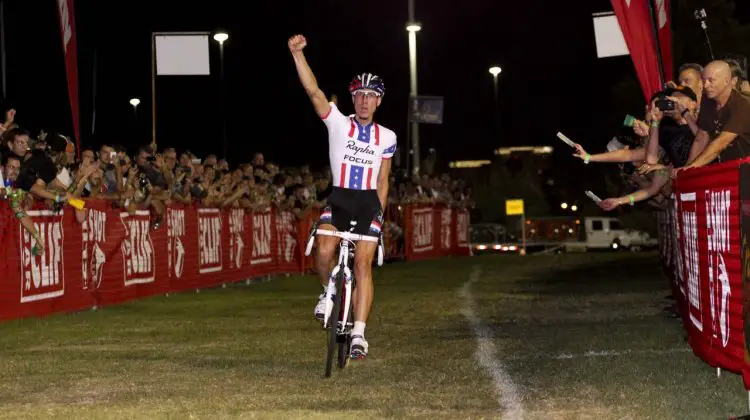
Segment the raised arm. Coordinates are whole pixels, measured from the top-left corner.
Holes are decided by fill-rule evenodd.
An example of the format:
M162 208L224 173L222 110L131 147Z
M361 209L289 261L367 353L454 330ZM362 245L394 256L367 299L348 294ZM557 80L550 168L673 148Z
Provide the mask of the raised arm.
M298 75L303 86L307 94L310 98L317 114L323 119L330 113L331 107L325 95L319 87L316 79L304 56L303 50L307 44L305 37L301 35L295 35L289 39L288 44L291 53L294 60Z

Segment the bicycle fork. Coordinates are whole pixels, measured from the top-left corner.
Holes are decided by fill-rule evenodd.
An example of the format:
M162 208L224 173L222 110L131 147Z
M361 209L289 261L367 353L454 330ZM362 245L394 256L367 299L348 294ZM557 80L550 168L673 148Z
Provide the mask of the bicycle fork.
M340 293L341 291L337 289L335 283L337 275L344 269L344 280L342 284L344 291L341 302L341 312L335 316L342 316L337 320L335 332L340 335L345 333L351 305L349 303L352 296L352 275L351 270L348 265L348 245L343 240L339 253L339 260L337 264L333 269L329 278L329 286L328 290L335 290L335 293ZM333 299L327 298L325 302L324 322L324 326L327 327L333 323L329 323L332 314L332 308L334 305Z

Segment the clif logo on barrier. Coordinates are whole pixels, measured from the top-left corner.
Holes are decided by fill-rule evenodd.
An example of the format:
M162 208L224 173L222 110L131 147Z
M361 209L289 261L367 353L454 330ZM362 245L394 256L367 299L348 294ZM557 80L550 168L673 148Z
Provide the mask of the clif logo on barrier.
M32 237L23 227L19 226L21 250L21 280L22 284L21 303L30 302L58 297L64 295L64 281L63 234L62 222L63 210L56 214L48 210L28 212L44 243L45 251L43 255L33 256L31 251L35 243Z
M88 208L85 220L82 225L82 263L83 289L94 288L98 288L101 283L104 264L106 263L106 256L102 247L106 240L106 232L107 214L106 212Z
M272 261L271 250L271 213L270 210L264 213L254 213L252 217L253 221L252 225L253 233L251 264L252 265L267 263Z
M199 233L199 274L221 271L222 267L221 242L221 229L222 221L219 209L198 209Z
M230 247L230 268L233 269L242 267L242 259L244 246L244 242L242 237L244 234L244 219L245 213L244 209L231 209L229 215Z
M186 234L185 225L185 210L181 209L167 209L167 216L168 238L168 273L169 277L182 278L185 259L185 248L183 242L183 238Z
M433 250L432 232L433 228L433 208L414 209L412 218L413 228L413 232L412 236L414 252L423 252Z
M126 234L121 246L123 256L124 268L124 281L126 287L135 284L150 283L155 280L155 261L154 250L150 234L150 220L148 211L139 210L132 216L125 212L120 213L121 219L126 231Z

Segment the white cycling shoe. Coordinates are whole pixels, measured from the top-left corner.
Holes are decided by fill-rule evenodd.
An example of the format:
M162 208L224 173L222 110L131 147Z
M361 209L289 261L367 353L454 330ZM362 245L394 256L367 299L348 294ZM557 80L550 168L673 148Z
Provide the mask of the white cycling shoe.
M326 305L326 293L320 293L319 300L314 310L315 318L321 322L325 319ZM328 317L333 308L333 299L335 295L331 297L331 304L328 309Z
M362 336L358 335L352 336L351 349L351 359L358 360L362 360L368 355L369 346L366 340Z

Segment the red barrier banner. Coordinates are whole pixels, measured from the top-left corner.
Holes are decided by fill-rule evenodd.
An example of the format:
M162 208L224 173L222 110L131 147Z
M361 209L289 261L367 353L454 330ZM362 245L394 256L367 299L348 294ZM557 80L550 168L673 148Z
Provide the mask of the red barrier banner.
M685 171L675 183L678 230L677 243L681 252L676 264L681 270L685 293L684 314L690 344L696 355L710 365L743 374L747 385L750 371L745 334L743 284L746 274L743 270L743 250L741 239L740 161L733 161L696 170Z
M277 212L275 227L277 237L276 242L277 243L276 252L277 269L284 271L294 271L300 269L303 254L301 244L304 240L300 241L296 238L306 238L308 233L307 231L300 232L297 218L292 212L286 211Z
M256 212L252 214L250 231L252 232L250 260L249 263L257 273L264 275L273 273L276 269L276 249L272 245L272 238L276 237L272 229L276 226L274 222L274 213L270 208L262 212Z
M434 208L421 206L408 206L406 210L406 218L407 222L406 229L407 260L417 260L435 257L435 237Z
M453 225L456 231L454 248L452 254L460 256L467 256L471 254L470 245L469 229L470 227L470 215L468 209L459 209L455 211L456 217Z
M184 288L176 285L182 283L186 287L185 282L179 282L185 272L186 258L187 251L185 242L187 241L186 218L186 212L185 208L173 208L169 207L166 214L168 243L167 247L168 277L172 285L172 290L178 291Z
M440 236L439 247L441 255L449 255L453 252L454 244L453 238L454 232L454 211L450 208L437 208L436 212L439 217L435 218L439 221L439 228Z
M407 206L405 212L405 228L406 256L407 260L417 260L452 255L470 255L469 224L470 226L469 214L467 210L459 210L442 206L436 207L420 205L416 206Z
M63 211L33 210L28 212L42 239L46 253L33 256L34 240L13 216L6 203L0 203L0 236L5 246L0 247L0 290L0 320L79 310L123 302L154 295L215 286L220 284L273 274L307 272L313 258L303 258L304 244L316 211L299 220L294 213L273 208L255 212L242 209L221 209L176 205L167 207L163 226L152 229L149 211L140 210L131 214L113 208L105 201L87 200L85 213L66 207ZM423 206L406 211L419 225L415 231L406 222L405 231L418 232L413 259L468 254L468 213L448 208Z

